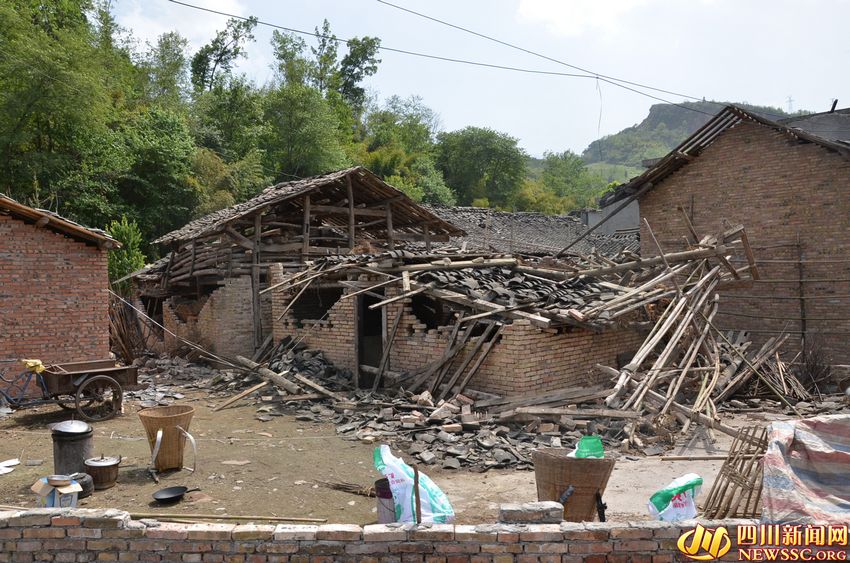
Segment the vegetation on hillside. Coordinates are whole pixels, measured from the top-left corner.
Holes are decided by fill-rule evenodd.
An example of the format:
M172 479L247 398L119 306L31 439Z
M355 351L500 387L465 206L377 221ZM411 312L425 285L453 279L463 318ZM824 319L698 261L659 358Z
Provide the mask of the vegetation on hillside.
M581 155L588 164L601 163L620 165L639 170L643 159L652 159L664 156L705 123L730 102L683 102L679 104L656 104L651 107L649 114L641 123L612 135L605 136L591 143ZM793 116L779 108L735 103L773 120ZM798 112L792 115L800 115L807 112Z
M25 203L51 209L94 227L136 224L144 241L139 250L155 255L149 241L199 216L249 198L268 185L361 163L418 201L442 204L487 205L509 209L561 212L589 203L606 180L588 173L580 159L570 153L550 154L541 162L539 178L529 178L527 155L508 134L485 128L468 127L457 131L440 131L439 117L418 98L389 97L380 105L368 96L362 81L380 70L379 39L369 36L338 42L328 21L323 22L309 42L296 35L276 31L268 48L276 63L275 77L266 84L257 84L235 70L254 37L257 20L230 20L195 52L190 52L187 40L175 31L142 45L117 24L106 2L88 0L23 0L0 4L0 190Z
M309 40L276 30L267 48L275 60L274 78L262 85L235 71L253 38L257 20L229 20L221 30L211 30L209 41L193 53L182 35L172 31L143 46L116 23L106 0L18 0L0 5L0 190L27 204L48 208L88 225L126 233L141 232L141 242L132 245L140 253L156 257L150 241L196 217L248 199L268 185L362 164L418 201L561 213L593 204L612 182L622 182L635 173L642 158L659 156L699 125L704 116L669 106L656 106L642 124L592 143L581 157L570 152L547 152L542 159L531 159L512 136L486 127L467 127L454 131L441 131L438 115L418 97L387 96L381 104L367 94L363 80L380 71L379 39L370 36L338 41L326 20ZM137 265L139 253L113 269L115 275Z

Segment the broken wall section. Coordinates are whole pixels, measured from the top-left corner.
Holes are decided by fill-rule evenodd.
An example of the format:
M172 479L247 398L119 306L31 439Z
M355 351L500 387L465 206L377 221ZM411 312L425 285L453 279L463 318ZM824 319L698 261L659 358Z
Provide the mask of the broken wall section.
M163 325L170 331L215 353L230 357L238 355L250 357L254 354L253 333L253 317L251 279L250 275L224 279L222 286L211 293L196 300L172 297L163 303ZM269 293L260 296L261 304L263 333L268 334L272 329L271 300ZM164 338L164 346L167 351L173 353L184 345L179 340L166 332Z
M617 355L636 350L644 338L635 330L612 330L599 333L580 328L544 329L533 326L527 320L514 320L504 326L496 343L468 385L472 389L508 396L602 383L593 370L594 364L617 365ZM357 354L355 309L358 297L341 299L330 306L324 319L308 320L295 318L291 310L281 319L293 294L274 290L272 294L272 315L275 342L289 335L310 347L322 350L327 358L341 368L355 369ZM402 315L391 349L387 371L402 372L417 372L443 357L453 326L439 326L433 329L414 314L412 297L385 305L384 335L392 328L397 315ZM465 356L477 343L478 336L472 338L455 358L448 372L450 377L461 364ZM269 283L273 285L286 279L280 266L271 266ZM399 288L386 288L386 299L398 295ZM301 300L310 293L309 287L302 295ZM351 293L355 289L345 289L343 295ZM370 380L372 376L364 375L360 380Z

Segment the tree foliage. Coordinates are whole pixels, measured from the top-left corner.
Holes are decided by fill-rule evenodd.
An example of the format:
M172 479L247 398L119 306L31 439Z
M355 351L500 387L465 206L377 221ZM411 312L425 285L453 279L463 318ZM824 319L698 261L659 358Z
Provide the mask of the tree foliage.
M462 130L438 134L437 166L441 170L448 185L453 187L457 195L458 202L462 205L470 205L475 200L486 199L490 205L501 207L509 207L521 187L526 174L526 154L518 145L515 138L488 128L467 127Z
M364 165L417 201L448 205L479 205L560 213L589 203L604 184L572 153L547 154L529 179L528 158L512 136L491 129L472 127L441 133L439 116L418 97L389 96L380 104L368 89L369 78L379 71L380 40L374 37L336 38L325 20L311 38L275 31L267 48L274 57L274 79L258 85L236 69L253 39L257 19L233 19L210 33L209 42L193 53L186 39L173 30L142 46L117 24L105 0L17 0L0 5L0 190L28 204L51 209L87 225L140 234L139 251L155 255L149 242L191 219L252 197L269 185L353 165Z
M129 274L142 268L145 264L145 256L142 251L143 243L142 234L135 221L129 221L126 216L122 216L120 220L114 220L109 223L107 231L112 237L121 243L121 248L110 252L108 256L108 274L113 286L113 290L122 295L128 296L130 288L129 282L116 282Z

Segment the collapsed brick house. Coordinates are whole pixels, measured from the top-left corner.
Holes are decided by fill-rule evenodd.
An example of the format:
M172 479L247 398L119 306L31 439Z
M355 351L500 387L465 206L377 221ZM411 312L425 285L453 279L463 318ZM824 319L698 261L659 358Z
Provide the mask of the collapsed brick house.
M573 296L568 292L553 301L549 298L554 282L521 271L523 261L475 243L468 233L445 218L458 212L420 206L361 166L320 176L272 186L253 199L196 220L156 241L171 248L170 255L133 276L140 299L151 314L161 314L167 348L174 350L181 344L169 332L226 356L250 356L266 342L292 337L322 351L338 366L351 369L358 384L369 385L376 374L422 370L453 347L473 352L486 348L474 361L468 353L459 353L447 377L471 378L470 387L508 395L589 383L593 364L617 365L617 356L643 340L636 330L622 324L581 322L567 313ZM431 283L411 282L414 288L383 283L388 272L425 272L435 276ZM512 283L516 292L527 294L525 304L503 305L485 297L511 294ZM459 331L455 318L488 317ZM588 238L586 250L598 249L609 238ZM637 247L633 238L614 245L618 250ZM585 289L580 283L574 292L609 291L601 286Z
M109 287L107 263L107 250L121 246L104 231L84 227L51 212L26 206L0 193L0 303L0 360L17 360L23 358L35 358L47 363L74 362L106 359L109 355Z
M746 223L750 243L757 254L760 277L750 289L725 289L718 321L723 328L748 329L756 343L783 332L793 335L785 350L800 351L803 340L826 353L831 363L850 363L850 350L846 345L850 330L850 139L850 109L774 121L735 106L728 106L653 166L605 198L604 206L630 197L638 199L641 217L647 220L665 252L680 250L692 242L690 232L717 232L727 224ZM659 252L641 223L641 254L648 257Z

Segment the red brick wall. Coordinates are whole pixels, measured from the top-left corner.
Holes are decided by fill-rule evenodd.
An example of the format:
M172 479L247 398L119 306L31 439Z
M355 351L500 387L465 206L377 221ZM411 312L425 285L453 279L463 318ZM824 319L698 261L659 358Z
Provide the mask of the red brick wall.
M215 353L230 357L237 355L252 357L254 352L253 335L253 319L251 277L247 276L226 279L223 286L217 289L209 296L197 315L181 320L175 312L175 308L170 300L163 303L163 324L166 328L179 336ZM267 293L261 296L261 308L264 331L271 329L271 299ZM166 332L164 340L165 349L172 352L180 348L182 342Z
M47 364L108 358L109 352L108 287L107 252L74 240L45 228L39 228L0 213L0 359L38 358Z
M751 287L723 293L721 315L718 320L721 327L764 331L801 331L798 274L798 265L787 260L798 260L798 234L803 260L822 262L804 264L803 279L842 281L805 283L803 292L810 339L818 339L834 363L850 363L850 349L846 345L850 332L850 228L850 160L815 144L798 143L780 132L750 123L742 123L721 135L694 160L661 182L640 199L641 216L647 219L665 250L681 249L686 230L677 204L688 208L693 197L693 222L699 234L716 234L727 224L744 224L765 282L758 282ZM658 254L642 223L642 251L645 256ZM785 350L798 350L800 334L793 334ZM761 342L772 334L754 333L754 340ZM758 295L764 299L734 298L735 295Z
M618 330L599 334L584 329L568 329L562 332L552 329L542 330L525 321L515 320L501 330L501 337L468 385L472 389L505 395L560 389L565 387L599 382L591 369L598 363L615 367L617 354L636 349L644 338L635 331ZM301 339L309 346L323 350L326 356L338 366L355 369L355 345L354 309L356 298L342 299L333 305L326 320L310 327L298 328L293 318L289 315L278 321L291 295L285 292L273 292L272 305L275 342L290 334ZM389 370L402 372L418 370L442 357L453 327L429 329L413 314L409 298L386 306L386 326L391 328L398 313L403 315L390 353ZM462 353L458 354L449 373L451 375L462 362L465 354L477 341L473 338ZM271 267L271 285L282 279L279 268ZM386 290L388 298L398 293L394 287Z

